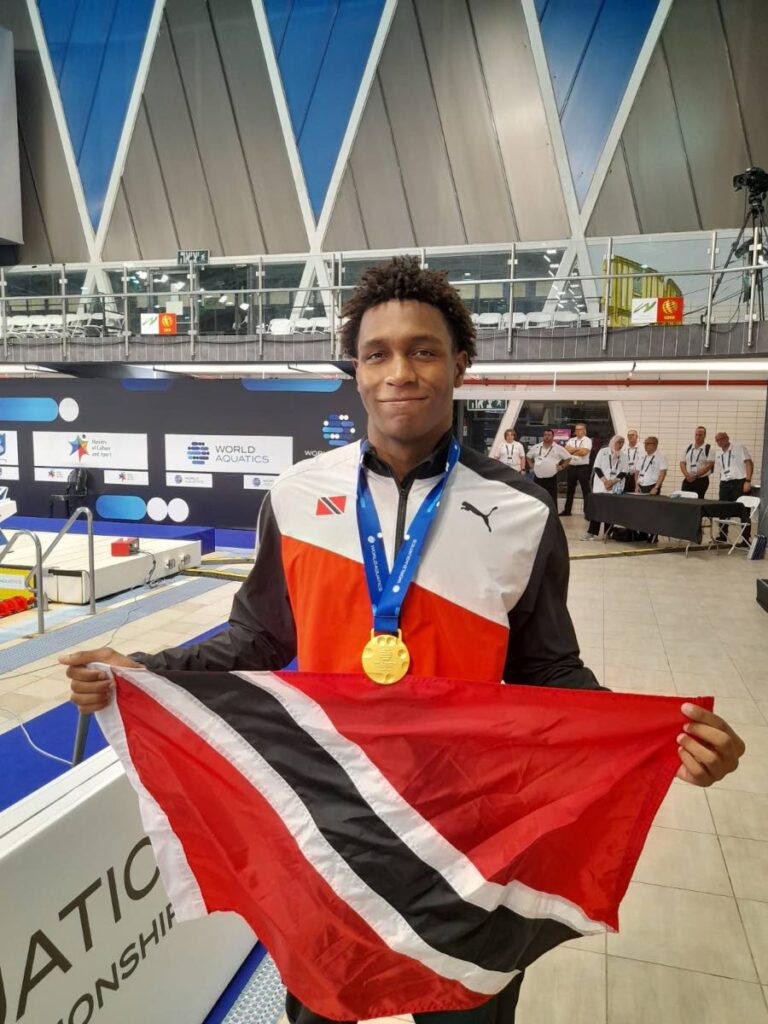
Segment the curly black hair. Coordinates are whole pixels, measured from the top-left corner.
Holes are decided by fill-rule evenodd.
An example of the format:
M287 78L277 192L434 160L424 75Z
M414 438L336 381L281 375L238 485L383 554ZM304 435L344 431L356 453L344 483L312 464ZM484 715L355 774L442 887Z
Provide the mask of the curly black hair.
M342 351L349 357L356 358L361 319L369 309L392 300L414 300L434 306L443 314L457 351L467 352L469 366L476 355L476 331L468 311L457 291L448 281L447 271L435 271L422 268L416 256L399 256L391 259L388 263L367 268L342 310L342 316L346 321L341 330Z

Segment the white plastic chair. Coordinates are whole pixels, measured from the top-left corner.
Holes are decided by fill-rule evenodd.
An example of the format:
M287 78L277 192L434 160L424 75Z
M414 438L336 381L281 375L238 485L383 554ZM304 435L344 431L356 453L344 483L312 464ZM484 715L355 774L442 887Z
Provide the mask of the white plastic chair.
M715 528L722 529L735 526L738 530L736 538L729 548L728 554L730 555L744 538L747 530L751 527L756 529L760 504L760 498L752 495L741 495L736 502L749 509L749 518L746 522L735 517L725 519L713 518L711 529L714 538Z
M304 333L311 332L313 329L311 318L299 317L294 322L294 327L295 331Z
M499 329L501 324L501 314L497 313L483 313L479 315L477 326L481 329Z
M294 330L294 324L292 320L284 318L278 318L270 320L268 328L268 333L279 336L292 334Z
M575 326L579 326L580 322L580 317L578 313L570 311L554 311L554 326L565 326L570 327Z
M316 317L310 318L311 330L314 332L328 333L330 328L329 318L320 316Z
M553 326L551 313L542 312L532 312L526 315L526 328L548 328Z

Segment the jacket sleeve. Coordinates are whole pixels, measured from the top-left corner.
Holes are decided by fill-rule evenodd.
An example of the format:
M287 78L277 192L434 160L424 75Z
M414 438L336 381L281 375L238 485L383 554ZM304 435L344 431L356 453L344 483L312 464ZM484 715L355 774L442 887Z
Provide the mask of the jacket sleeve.
M156 654L137 653L130 655L151 670L191 670L214 671L249 670L276 670L284 668L296 654L295 624L289 600L281 555L281 537L268 494L262 505L258 525L259 546L254 566L234 598L227 629L202 643L187 647L167 649Z
M508 683L578 689L604 689L580 658L575 632L566 604L569 573L569 559L566 538L558 518L550 511L527 588L509 615L509 640L503 680Z

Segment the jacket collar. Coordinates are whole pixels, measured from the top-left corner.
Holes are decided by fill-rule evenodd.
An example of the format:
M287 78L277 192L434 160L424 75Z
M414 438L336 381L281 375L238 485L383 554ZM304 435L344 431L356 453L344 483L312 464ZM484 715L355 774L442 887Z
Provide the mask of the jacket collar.
M450 444L453 436L452 431L447 431L431 454L424 459L421 463L408 473L401 483L401 488L408 488L413 480L438 476L444 472ZM369 444L363 456L363 465L370 471L382 476L393 476L391 468L377 452L375 448Z

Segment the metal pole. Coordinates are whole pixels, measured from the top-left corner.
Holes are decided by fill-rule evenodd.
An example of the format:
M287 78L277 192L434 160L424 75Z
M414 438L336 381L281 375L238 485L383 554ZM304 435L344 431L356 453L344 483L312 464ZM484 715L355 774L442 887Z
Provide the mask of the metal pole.
M4 269L0 266L0 323L2 326L3 348L3 355L4 361L8 361L8 337L7 318L6 289L5 274Z
M515 246L513 242L510 251L509 297L508 310L507 345L507 351L510 356L512 353L512 324L514 309L514 286Z
M602 327L602 335L601 350L606 353L607 349L609 309L611 296L611 274L613 247L613 239L609 236L606 254L606 269L607 273L604 296L604 319Z
M65 362L68 357L68 343L67 312L67 292L66 287L67 283L66 268L62 263L60 278L61 310L62 332L62 358Z
M190 359L194 360L196 352L196 310L197 296L195 290L195 278L194 263L190 260L188 266L189 303L190 315Z
M85 513L87 524L89 586L90 596L89 604L91 615L96 615L95 592L95 566L94 543L93 514L90 509L83 507Z
M747 348L753 348L754 307L755 293L757 282L758 251L761 251L760 246L760 231L759 224L756 223L753 228L752 259L750 270L751 277L750 282L750 295L748 313Z
M129 313L128 290L128 278L126 265L123 265L122 278L122 293L124 321L123 327L124 343L124 353L126 360L129 358Z
M72 757L72 766L76 766L82 761L89 729L92 713L87 713L80 711L77 724L76 733Z
M714 278L716 266L717 244L717 231L713 231L711 238L710 267L705 327L704 344L704 350L710 349L712 316L714 293Z
M264 281L263 262L261 255L258 260L258 266L257 270L258 276L258 281L257 304L259 359L263 361L264 355L264 300L263 285Z

